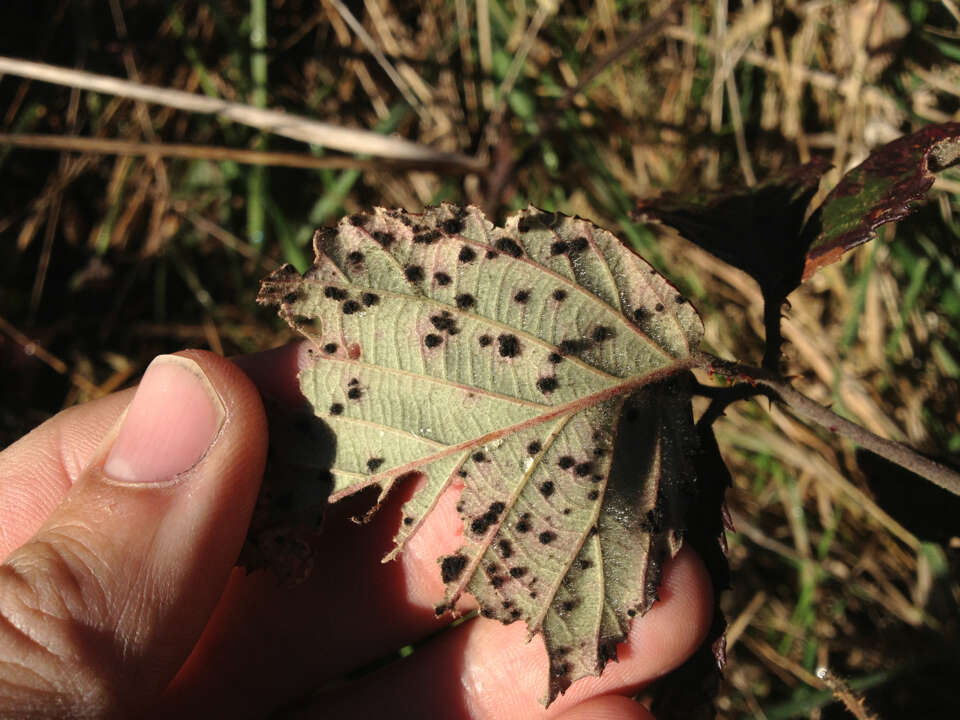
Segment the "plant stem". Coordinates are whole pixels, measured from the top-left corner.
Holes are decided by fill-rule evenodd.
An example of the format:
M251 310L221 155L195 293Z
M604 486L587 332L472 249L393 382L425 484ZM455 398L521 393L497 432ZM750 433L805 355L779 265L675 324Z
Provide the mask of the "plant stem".
M764 392L780 403L786 406L798 417L821 426L833 433L847 438L864 448L920 476L954 494L960 496L960 474L937 462L926 458L907 446L881 437L823 407L792 388L786 379L768 370L718 358L707 353L696 352L697 366L725 375L744 380L770 392Z
M266 0L252 0L250 17L251 23L250 43L251 55L251 73L253 85L250 104L258 108L265 108L267 99L267 17ZM248 169L247 186L247 226L249 240L254 247L261 249L264 241L267 185L267 168L263 166L254 166ZM255 150L262 151L266 149L266 134L261 132L254 145Z

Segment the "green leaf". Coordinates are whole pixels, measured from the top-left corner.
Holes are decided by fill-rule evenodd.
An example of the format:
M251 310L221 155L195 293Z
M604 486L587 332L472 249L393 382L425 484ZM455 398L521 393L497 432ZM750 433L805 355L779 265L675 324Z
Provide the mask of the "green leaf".
M281 315L313 342L315 363L300 373L300 385L326 432L318 432L318 468L332 480L331 503L371 486L379 489L378 506L396 483L423 475L425 484L405 505L391 558L402 550L446 489L462 487L458 508L464 522L463 546L437 562L447 590L437 614L448 611L464 591L476 596L484 616L507 622L525 620L531 635L542 632L550 658L548 704L578 677L599 674L627 633L631 617L646 612L655 602L661 564L680 548L694 486L697 437L692 420L688 372L704 329L696 311L661 275L609 233L581 219L527 208L496 228L476 209L442 205L419 215L381 209L344 218L336 229L318 231L314 239L316 262L303 276L287 265L264 280L259 301L279 305Z

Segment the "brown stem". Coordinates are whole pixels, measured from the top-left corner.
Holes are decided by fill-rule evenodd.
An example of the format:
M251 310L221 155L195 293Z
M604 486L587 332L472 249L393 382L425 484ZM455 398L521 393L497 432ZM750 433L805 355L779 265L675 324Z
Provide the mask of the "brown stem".
M903 444L882 438L860 426L843 418L793 389L787 380L767 370L721 359L707 353L697 352L695 358L697 365L708 370L750 382L772 392L774 399L786 406L798 417L821 426L836 434L847 438L866 449L920 476L960 497L960 474L941 464L925 457Z

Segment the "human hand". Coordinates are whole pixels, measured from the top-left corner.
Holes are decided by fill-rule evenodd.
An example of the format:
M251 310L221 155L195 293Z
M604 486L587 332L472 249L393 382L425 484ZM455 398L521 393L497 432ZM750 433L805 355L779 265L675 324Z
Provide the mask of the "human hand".
M0 610L0 717L220 716L349 717L535 718L648 718L647 711L625 697L679 664L698 646L710 623L712 603L709 581L699 558L686 550L665 567L659 602L646 617L634 621L617 663L609 664L601 677L578 681L546 711L538 702L546 682L546 654L539 636L527 645L521 622L506 626L484 620L467 622L421 645L411 657L351 680L349 675L442 627L432 610L443 589L435 558L456 548L462 527L448 493L397 561L382 566L405 501L416 488L402 487L366 528L348 521L357 508L347 500L329 511L312 578L295 589L278 588L271 575L234 569L261 481L267 444L266 420L258 391L295 403L297 366L306 359L302 344L237 359L238 365L207 352L189 351L154 361L140 386L62 412L0 453Z

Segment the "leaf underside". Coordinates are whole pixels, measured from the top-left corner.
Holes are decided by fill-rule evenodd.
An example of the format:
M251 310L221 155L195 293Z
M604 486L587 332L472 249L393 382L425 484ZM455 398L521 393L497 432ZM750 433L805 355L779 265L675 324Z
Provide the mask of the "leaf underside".
M695 310L661 275L609 233L581 219L527 209L496 228L476 209L441 205L418 215L380 208L343 219L336 229L318 231L314 239L316 262L302 277L288 265L264 279L259 300L279 306L281 315L312 341L315 363L301 372L300 384L316 415L317 438L326 443L313 464L330 486L331 503L371 486L379 489L379 505L397 482L423 475L423 486L405 505L391 558L401 551L448 488L462 489L457 508L463 520L463 546L437 562L447 589L437 614L450 610L462 592L473 594L486 618L526 622L530 635L542 632L550 659L547 705L577 678L599 674L626 635L631 617L645 612L655 602L661 564L680 548L694 483L697 437L692 420L688 374L704 328Z

